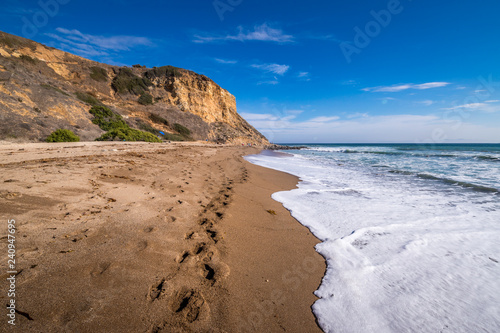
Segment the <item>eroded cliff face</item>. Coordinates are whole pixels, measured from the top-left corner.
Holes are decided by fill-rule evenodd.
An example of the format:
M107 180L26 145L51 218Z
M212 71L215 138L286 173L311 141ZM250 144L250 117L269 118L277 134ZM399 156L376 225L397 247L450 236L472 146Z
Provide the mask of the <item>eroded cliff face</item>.
M104 104L123 116L131 127L176 135L175 124L182 125L190 130L192 139L239 144L268 144L267 139L250 125L237 113L235 97L207 77L190 71L169 66L151 69L138 66L131 68L123 68L98 63L18 37L0 32L0 139L10 139L38 141L43 140L53 131L58 128L71 129L84 140L93 140L103 132L91 122L92 118L88 111L93 104ZM151 96L151 103L139 103L141 94Z
M211 125L211 128L209 136L211 140L217 141L218 140L236 143L247 143L251 142L264 144L268 144L268 140L245 121L237 112L235 97L206 76L197 74L186 70L178 69L178 75L149 76L156 89L153 89L154 97L162 98L170 104L176 106L179 110L189 112L200 117L205 122ZM165 94L160 90L164 90ZM247 140L251 137L251 141Z

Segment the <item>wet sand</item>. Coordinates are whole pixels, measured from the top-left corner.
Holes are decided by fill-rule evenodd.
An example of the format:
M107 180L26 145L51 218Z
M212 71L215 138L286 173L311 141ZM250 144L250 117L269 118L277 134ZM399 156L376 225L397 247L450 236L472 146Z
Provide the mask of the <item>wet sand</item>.
M269 197L273 192L294 188L298 180L293 176L249 164L241 156L259 152L257 148L206 145L201 143L176 144L117 143L80 142L82 143L0 145L0 215L5 225L0 231L3 245L7 243L7 219L16 219L16 327L9 326L4 312L0 330L7 332L188 332L320 332L310 308L315 299L313 292L318 287L325 269L324 260L313 250L317 240L278 203ZM1 289L7 291L7 253L5 245L0 261ZM2 292L1 300L6 304L10 299Z

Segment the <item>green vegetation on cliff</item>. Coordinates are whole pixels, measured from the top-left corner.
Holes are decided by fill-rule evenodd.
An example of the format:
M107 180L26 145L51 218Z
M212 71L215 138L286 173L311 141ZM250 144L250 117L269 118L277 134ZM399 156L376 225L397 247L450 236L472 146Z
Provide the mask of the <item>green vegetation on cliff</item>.
M24 39L11 35L5 34L7 33L0 32L0 45L4 45L12 49L15 49L27 47L31 49L32 51L36 50L36 43L32 41Z
M148 78L142 78L134 74L130 68L120 68L120 69L117 75L113 80L112 85L113 89L120 94L131 93L137 95L143 94L148 88L148 87L153 85Z
M149 115L149 119L155 123L162 125L169 126L169 122L165 119L164 118L152 113Z
M150 94L145 92L143 93L142 93L138 100L138 103L142 105L152 105L153 103L153 96Z
M175 123L173 127L174 127L174 130L178 132L181 135L187 138L190 136L191 132L189 129L182 125L177 123Z
M117 139L121 141L135 141L158 142L163 142L159 138L154 135L150 133L127 127L128 128L120 128L111 130L107 132L97 139L97 141L111 141Z
M175 77L179 77L183 74L181 74L181 69L173 66L167 65L169 66L155 67L153 69L149 70L144 74L146 78L151 79L151 80L155 78L162 77L167 77L171 76Z
M91 69L91 73L90 76L93 80L103 82L107 82L108 80L108 78L107 71L103 68L96 66L94 66L89 69Z
M37 64L39 60L28 55L25 55L23 54L19 56L19 60L20 59L29 63L33 64Z
M95 140L100 141L105 141L118 139L122 141L135 141L158 142L162 142L160 139L151 133L145 132L135 129L130 128L120 115L114 112L108 108L103 106L93 106L89 112L94 116L92 122L107 132Z
M114 112L108 108L103 106L94 106L89 111L94 117L92 120L93 123L97 125L103 130L108 131L113 129L124 128L128 128L128 126L120 115Z
M46 142L79 142L80 140L81 139L70 130L64 129L57 129L57 130L53 132L46 138Z
M87 93L79 92L75 92L75 96L80 100L90 105L95 106L101 106L103 105L98 99L91 95Z

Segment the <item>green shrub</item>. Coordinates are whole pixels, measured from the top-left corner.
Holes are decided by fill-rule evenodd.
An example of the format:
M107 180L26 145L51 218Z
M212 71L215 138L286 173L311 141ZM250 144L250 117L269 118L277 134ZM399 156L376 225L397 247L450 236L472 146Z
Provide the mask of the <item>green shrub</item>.
M150 133L141 131L136 129L132 129L128 127L129 128L123 128L113 129L104 134L96 140L99 141L112 141L116 139L123 141L135 141L158 142L162 142L162 140Z
M149 119L155 123L167 126L169 126L169 122L165 119L155 114L151 113L149 116Z
M154 128L150 125L148 123L140 122L138 124L138 128L144 131L150 132L151 133L155 135L160 135L159 130L158 130Z
M6 34L0 32L0 45L4 45L12 49L15 49L24 47L28 47L33 51L37 50L36 49L36 43L32 41L26 40L16 37L11 37Z
M22 54L19 58L20 59L27 62L34 64L36 64L38 61L38 59L32 57L27 55Z
M186 141L188 140L184 137L178 134L165 133L164 138L165 140L174 141Z
M108 77L106 69L96 66L94 66L90 68L91 72L90 76L93 80L102 82L106 82L108 81Z
M70 130L64 129L57 129L57 130L53 132L47 137L46 142L79 142L80 140L81 139Z
M103 106L93 106L89 112L94 116L92 122L107 132L95 140L100 141L111 141L117 139L123 141L135 141L158 142L163 142L160 139L151 133L146 132L130 128L128 124L126 124L122 117L108 108ZM151 126L148 127L155 131Z
M187 137L189 137L191 133L191 131L187 128L180 124L176 123L175 123L173 127L175 131L176 131L181 135Z
M94 117L92 120L93 123L97 125L103 130L108 131L113 129L124 128L128 128L128 126L120 115L114 112L108 108L104 106L94 106L89 111Z
M121 94L128 93L139 95L149 88L147 87L153 85L150 80L146 78L142 78L135 75L130 68L120 68L120 70L116 77L113 79L112 86L115 91Z
M69 94L62 90L49 84L41 84L40 86L43 88L50 90L53 90L58 92L66 96L70 96Z
M93 106L101 106L103 105L98 99L91 95L86 93L80 92L76 92L75 94L77 98L84 102Z
M10 48L14 48L17 44L16 40L10 37L6 36L1 36L0 39L0 45L4 45Z
M153 103L153 97L151 94L144 92L143 92L139 98L138 101L139 104L144 105L152 105Z
M180 70L181 69L173 66L164 66L160 67L155 67L152 69L147 71L145 74L146 77L151 80L155 78L167 76L179 77L182 75Z

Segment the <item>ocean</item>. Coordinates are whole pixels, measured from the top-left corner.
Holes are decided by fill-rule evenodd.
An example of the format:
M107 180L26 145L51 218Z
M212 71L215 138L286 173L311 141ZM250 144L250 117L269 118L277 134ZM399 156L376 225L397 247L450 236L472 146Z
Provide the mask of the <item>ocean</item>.
M500 144L454 144L432 145L402 144L326 144L322 145L307 145L306 149L286 151L282 154L263 153L245 157L252 163L292 174L301 178L297 189L274 193L273 198L283 204L299 222L306 226L321 241L315 248L327 261L327 270L319 288L315 293L319 298L312 307L321 328L326 332L468 332L500 332Z

